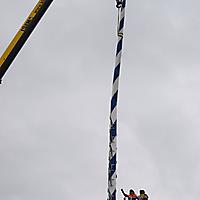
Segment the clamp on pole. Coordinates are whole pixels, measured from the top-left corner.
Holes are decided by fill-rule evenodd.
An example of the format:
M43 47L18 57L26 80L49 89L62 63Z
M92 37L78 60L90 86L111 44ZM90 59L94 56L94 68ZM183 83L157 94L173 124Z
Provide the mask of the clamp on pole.
M116 6L118 9L121 8L123 0L116 0Z

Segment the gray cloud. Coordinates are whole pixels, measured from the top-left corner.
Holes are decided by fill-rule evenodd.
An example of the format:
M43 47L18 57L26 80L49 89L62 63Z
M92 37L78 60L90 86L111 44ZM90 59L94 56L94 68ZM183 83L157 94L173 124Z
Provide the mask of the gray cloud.
M116 12L113 1L66 1L55 1L15 61L7 74L1 87L0 105L1 109L0 144L0 198L6 200L33 200L74 199L78 195L85 200L92 198L97 200L106 199L107 181L108 127L109 105L111 89L112 72L114 63ZM198 187L200 183L199 166L199 140L200 101L199 86L200 82L199 57L200 44L199 39L200 26L199 15L200 2L174 0L164 2L159 0L151 1L128 1L122 71L120 83L118 157L118 188L123 187L126 191L131 187L137 191L141 188L146 189L152 199L170 199L180 198L184 200L199 197ZM35 3L22 0L18 2L4 2L0 14L1 19L5 19L0 28L0 52L1 54ZM117 197L122 198L119 192Z

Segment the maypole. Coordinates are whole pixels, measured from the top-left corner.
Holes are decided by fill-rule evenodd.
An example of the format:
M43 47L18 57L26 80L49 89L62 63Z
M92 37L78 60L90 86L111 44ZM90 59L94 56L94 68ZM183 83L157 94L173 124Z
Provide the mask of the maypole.
M116 57L114 73L112 89L111 107L110 114L110 128L109 133L110 131L109 152L109 159L108 178L108 200L116 200L116 181L117 177L116 170L116 166L117 160L116 162L117 150L117 104L118 94L119 80L121 61L122 52L123 36L125 14L126 0L116 0L117 5L116 6L118 9L118 23L117 32L118 40L116 53Z

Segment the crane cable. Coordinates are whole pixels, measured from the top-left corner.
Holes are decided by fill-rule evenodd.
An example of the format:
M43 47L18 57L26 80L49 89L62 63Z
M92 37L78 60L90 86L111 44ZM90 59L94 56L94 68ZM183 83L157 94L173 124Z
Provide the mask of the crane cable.
M121 64L122 50L123 39L124 33L125 10L126 4L126 0L116 0L116 6L118 10L118 15L117 34L118 40L117 44L116 55L115 65L114 72L112 90L111 106L110 111L110 126L109 131L110 135L109 148L109 157L108 176L108 200L116 200L116 181L117 177L116 168L117 160L116 162L117 150L117 102L118 96L119 80Z

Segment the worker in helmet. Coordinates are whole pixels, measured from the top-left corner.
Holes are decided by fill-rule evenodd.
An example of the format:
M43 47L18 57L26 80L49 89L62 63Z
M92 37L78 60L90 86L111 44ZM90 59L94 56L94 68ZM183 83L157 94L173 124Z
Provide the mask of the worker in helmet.
M125 198L124 198L125 200L127 196L128 200L138 200L138 198L134 191L131 189L130 188L129 194L126 194L122 188L121 191Z
M148 200L148 196L145 192L144 190L140 190L140 195L138 196L139 200Z

